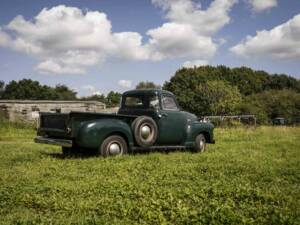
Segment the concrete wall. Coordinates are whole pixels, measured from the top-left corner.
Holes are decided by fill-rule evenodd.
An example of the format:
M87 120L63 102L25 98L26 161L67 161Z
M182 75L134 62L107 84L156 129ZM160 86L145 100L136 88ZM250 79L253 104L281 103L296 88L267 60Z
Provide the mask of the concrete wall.
M92 112L108 112L112 113L116 110L106 109L106 104L96 101L31 101L23 100L25 101L19 100L0 100L0 113L4 115L5 117L11 121L35 121L38 117L40 112L58 112L67 113L71 111Z

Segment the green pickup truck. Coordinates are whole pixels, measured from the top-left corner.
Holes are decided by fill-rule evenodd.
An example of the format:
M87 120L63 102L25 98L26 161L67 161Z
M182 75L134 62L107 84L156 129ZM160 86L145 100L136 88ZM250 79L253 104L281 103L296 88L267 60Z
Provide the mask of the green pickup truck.
M135 150L168 149L190 149L199 152L203 152L206 147L206 143L214 143L213 132L214 126L210 123L201 121L193 114L180 110L175 96L170 92L158 89L147 89L143 90L133 90L125 92L122 96L119 110L117 114L94 113L84 112L56 113L40 113L40 119L37 134L35 142L62 146L63 153L69 153L73 151L77 148L84 149L96 149L99 155L104 157L122 155Z

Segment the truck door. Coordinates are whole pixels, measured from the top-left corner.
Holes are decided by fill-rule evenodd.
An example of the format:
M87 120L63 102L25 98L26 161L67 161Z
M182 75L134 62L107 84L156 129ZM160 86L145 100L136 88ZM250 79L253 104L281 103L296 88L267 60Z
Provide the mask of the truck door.
M184 113L180 111L177 102L174 97L170 94L163 93L161 97L161 108L159 117L158 122L159 133L158 144L167 145L177 145L182 144L183 140L184 142L186 127L186 119Z

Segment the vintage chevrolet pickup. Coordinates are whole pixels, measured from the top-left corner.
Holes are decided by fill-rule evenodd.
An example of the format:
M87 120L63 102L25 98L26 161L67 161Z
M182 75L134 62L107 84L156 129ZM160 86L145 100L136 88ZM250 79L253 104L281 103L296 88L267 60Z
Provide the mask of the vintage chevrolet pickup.
M158 89L146 89L142 90L134 90L125 92L122 96L119 110L117 114L92 113L86 112L56 113L40 113L40 121L35 142L62 146L63 153L67 154L79 148L84 149L96 149L98 154L104 157L122 155L130 151L152 149L190 149L199 152L203 152L206 147L206 143L214 143L213 132L214 126L210 123L201 121L193 114L180 110L175 96L170 92Z

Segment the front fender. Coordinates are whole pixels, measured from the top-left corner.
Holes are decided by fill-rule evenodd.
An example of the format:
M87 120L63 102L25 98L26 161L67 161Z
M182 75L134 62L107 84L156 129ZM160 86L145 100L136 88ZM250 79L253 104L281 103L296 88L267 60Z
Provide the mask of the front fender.
M193 142L194 142L198 134L202 133L206 135L207 139L207 143L212 143L214 142L214 138L213 133L214 125L210 123L204 123L200 122L196 121L198 122L194 122L190 125L190 129L188 133L188 141Z
M83 122L81 126L80 127L75 140L77 144L81 147L87 148L91 148L95 149L99 147L102 143L104 139L112 134L118 134L123 136L126 140L130 149L133 145L133 139L131 130L129 125L125 122L121 120L115 119L101 119L99 120L95 120Z

